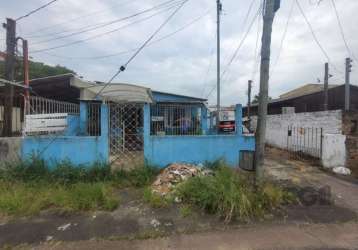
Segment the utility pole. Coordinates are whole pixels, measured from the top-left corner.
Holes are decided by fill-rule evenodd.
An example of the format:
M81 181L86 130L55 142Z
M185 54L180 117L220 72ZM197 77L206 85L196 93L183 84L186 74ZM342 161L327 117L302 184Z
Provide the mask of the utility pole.
M2 25L6 30L6 48L5 71L5 79L11 82L15 81L15 57L16 35L16 21L7 17L7 23ZM4 119L3 136L12 136L12 126L13 96L14 92L13 85L9 84L6 84L5 94L4 113Z
M345 69L346 67L345 74L345 111L349 111L350 109L350 75L352 67L352 62L354 61L350 58L346 58Z
M29 61L28 46L28 42L27 40L23 40L23 69L24 81L24 85L26 86L24 102L24 117L27 113L28 115L30 110L29 98L30 94L29 93Z
M248 98L247 109L248 125L248 130L251 131L251 116L250 112L251 106L251 94L252 84L252 80L249 80L248 83Z
M260 90L259 94L258 115L258 122L257 126L255 142L256 144L255 161L256 179L258 183L262 182L264 175L264 159L265 147L266 125L267 114L268 98L268 90L269 80L270 64L272 25L275 16L275 12L279 9L280 4L280 0L265 0L263 14L263 27L262 42L261 55L260 78Z
M221 47L220 42L220 18L222 10L222 5L220 0L217 0L217 121L216 119L217 130L219 131L220 116L221 104L221 81L220 77L221 72L220 65L221 67L220 51Z
M325 67L324 84L324 111L327 111L328 109L328 89L329 73L329 64L327 63L325 63Z

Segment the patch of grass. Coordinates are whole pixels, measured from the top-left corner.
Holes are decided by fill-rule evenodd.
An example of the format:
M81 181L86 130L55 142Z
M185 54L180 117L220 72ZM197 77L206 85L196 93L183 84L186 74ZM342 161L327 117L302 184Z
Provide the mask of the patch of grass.
M193 212L192 209L193 208L189 205L184 205L182 206L181 206L179 211L181 216L181 217L185 218L191 216Z
M171 198L169 197L164 197L152 191L150 187L148 187L144 189L143 196L144 201L148 203L151 207L155 208L159 208L168 207L172 202Z
M155 177L158 173L160 171L156 168L151 166L143 165L145 166L141 166L137 167L130 171L118 170L113 173L113 178L112 178L115 183L120 186L131 186L139 188L148 186L149 185L153 182Z
M118 206L119 200L114 194L112 189L108 184L102 183L78 183L67 186L59 185L52 185L46 182L38 183L22 183L24 182L13 183L1 181L0 184L0 213L7 215L15 215L19 216L26 215L31 215L39 213L41 210L51 208L72 211L106 210L113 210Z
M235 218L244 219L248 219L262 216L266 213L292 200L292 195L279 187L269 184L264 184L259 187L255 187L249 182L248 178L237 173L228 167L220 165L216 169L214 176L199 176L191 178L178 186L176 192L178 197L182 199L184 203L196 206L210 213L217 214L222 217L228 222Z

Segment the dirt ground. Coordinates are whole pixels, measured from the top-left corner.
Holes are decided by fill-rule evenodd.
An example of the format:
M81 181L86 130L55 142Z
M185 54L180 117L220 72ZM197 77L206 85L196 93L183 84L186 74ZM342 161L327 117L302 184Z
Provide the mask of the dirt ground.
M174 205L168 208L154 209L142 201L142 190L129 189L121 190L118 194L121 200L119 208L112 212L101 212L82 214L73 214L46 212L34 217L0 221L0 247L20 245L24 248L47 249L292 249L296 248L313 249L334 249L358 249L358 225L357 221L358 203L358 185L352 181L343 180L324 172L309 162L291 160L280 151L269 149L267 153L266 165L270 170L266 173L276 181L284 183L292 182L303 188L310 187L317 189L329 186L332 193L332 203L316 202L308 206L302 203L288 206L285 210L267 216L264 220L247 222L236 221L226 226L220 218L195 211L184 219L180 212L180 205Z

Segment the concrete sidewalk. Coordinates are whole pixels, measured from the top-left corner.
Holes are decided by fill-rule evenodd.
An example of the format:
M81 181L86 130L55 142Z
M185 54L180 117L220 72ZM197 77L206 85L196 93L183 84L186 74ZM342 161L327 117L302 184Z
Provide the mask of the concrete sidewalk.
M34 249L54 249L58 250L63 249L77 249L81 250L94 249L123 249L130 250L134 249L159 250L169 249L202 250L221 249L219 250L234 249L242 250L267 249L358 249L358 224L352 223L347 224L303 225L274 225L248 226L237 229L224 231L201 233L189 235L174 235L170 237L146 240L134 240L108 241L108 240L73 242L51 243L35 247Z

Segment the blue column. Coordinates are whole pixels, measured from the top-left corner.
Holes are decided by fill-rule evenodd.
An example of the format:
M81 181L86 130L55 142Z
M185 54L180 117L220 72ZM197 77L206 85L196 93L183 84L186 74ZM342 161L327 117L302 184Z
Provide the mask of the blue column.
M236 133L238 135L242 135L242 129L243 131L242 124L242 106L241 104L237 104L236 106L235 113L235 117Z
M150 104L144 104L143 111L143 136L144 154L145 160L147 161L151 159L151 155L150 136L150 127L151 123L150 118Z
M80 101L80 135L87 135L87 131L88 117L88 109L87 102L81 101Z
M201 126L203 135L204 135L208 134L208 124L207 109L204 104L201 108Z
M101 134L99 140L99 149L102 157L105 163L109 162L109 112L108 107L106 104L102 104L101 107Z

